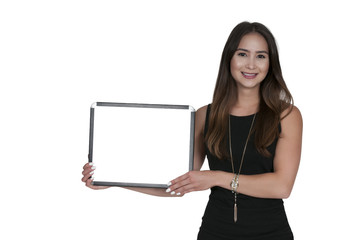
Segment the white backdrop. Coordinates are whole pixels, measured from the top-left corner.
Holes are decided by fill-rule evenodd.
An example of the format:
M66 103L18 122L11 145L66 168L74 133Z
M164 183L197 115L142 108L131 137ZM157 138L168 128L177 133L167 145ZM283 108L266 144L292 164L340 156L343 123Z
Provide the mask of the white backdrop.
M360 206L360 133L359 94L361 42L359 23L361 18L355 1L301 1L297 3L282 1L153 1L140 0L128 1L66 1L0 1L0 128L1 194L0 201L1 239L183 239L196 239L209 191L193 193L181 198L159 198L115 188L103 191L91 191L80 182L82 165L87 161L90 104L97 101L184 104L199 108L211 101L222 49L229 34L235 25L244 20L261 22L270 28L278 41L284 77L304 118L304 135L302 161L292 196L284 202L296 239L360 239L359 226Z

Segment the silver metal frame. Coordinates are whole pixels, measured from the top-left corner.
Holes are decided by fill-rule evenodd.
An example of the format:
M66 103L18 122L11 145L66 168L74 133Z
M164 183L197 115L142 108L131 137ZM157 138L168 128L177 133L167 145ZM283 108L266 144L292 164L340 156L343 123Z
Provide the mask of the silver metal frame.
M179 105L157 104L152 104L130 103L103 102L96 102L91 105L90 112L90 120L89 143L89 151L88 158L89 162L93 162L93 151L94 129L95 107L99 106L104 107L120 107L143 108L150 108L173 109L182 109L190 111L190 129L189 152L189 171L193 170L194 156L194 145L195 123L195 110L192 106L186 105ZM118 182L93 181L93 185L104 186L134 187L160 188L168 188L167 184L156 184L140 183Z

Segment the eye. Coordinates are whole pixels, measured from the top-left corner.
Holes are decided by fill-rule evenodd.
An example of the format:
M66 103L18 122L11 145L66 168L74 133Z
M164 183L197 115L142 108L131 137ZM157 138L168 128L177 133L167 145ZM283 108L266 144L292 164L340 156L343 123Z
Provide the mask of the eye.
M236 55L244 57L248 55L244 52L240 52Z
M261 54L257 55L257 58L261 58L262 59L266 58L266 56Z

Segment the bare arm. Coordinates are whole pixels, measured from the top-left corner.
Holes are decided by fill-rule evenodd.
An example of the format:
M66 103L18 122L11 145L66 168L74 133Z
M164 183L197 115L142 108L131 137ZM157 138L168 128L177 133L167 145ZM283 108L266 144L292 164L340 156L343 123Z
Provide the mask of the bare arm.
M257 197L270 198L288 198L290 195L295 181L299 166L301 154L302 134L302 119L300 111L295 106L291 113L281 121L281 125L282 131L278 140L274 159L274 172L270 173L254 175L241 175L239 178L239 186L237 191L244 194ZM225 182L221 184L225 186ZM228 186L230 188L229 183Z
M196 112L195 125L195 135L194 158L194 170L199 171L203 164L205 156L205 151L203 142L204 122L205 122L206 110L207 106L201 108ZM154 188L125 187L122 188L150 195L163 197L178 196L183 196L183 194L175 194L175 192L171 191L166 192L164 189ZM88 163L83 166L83 176L82 180L86 185L88 187L92 189L105 189L110 187L97 186L92 185L92 181L91 177L95 168Z
M274 161L274 172L254 175L239 175L239 185L237 189L237 192L256 197L269 198L288 198L292 190L299 166L301 153L302 131L302 119L300 111L295 106L291 113L281 121L282 132L278 141ZM219 186L231 190L230 183L233 178L234 174L221 171L200 171L198 172L190 172L175 179L172 182L171 190L183 194L194 191L204 190L214 186Z

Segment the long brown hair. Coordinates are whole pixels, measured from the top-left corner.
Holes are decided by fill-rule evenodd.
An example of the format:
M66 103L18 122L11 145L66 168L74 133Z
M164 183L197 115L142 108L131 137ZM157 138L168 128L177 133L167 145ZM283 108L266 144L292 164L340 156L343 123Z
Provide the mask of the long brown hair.
M242 22L233 29L225 45L222 55L211 108L209 119L208 130L205 137L206 144L211 153L221 159L229 158L229 153L227 149L228 119L231 106L236 100L237 96L237 89L235 81L232 76L230 70L230 63L232 58L238 47L240 41L246 34L254 32L258 33L264 37L268 45L269 53L269 69L267 75L260 85L260 98L259 109L254 128L254 133L255 145L258 151L263 155L268 157L271 155L267 148L279 135L279 126L281 113L288 108L292 110L293 104L293 99L289 91L283 78L279 58L276 42L271 32L263 25L259 23Z

